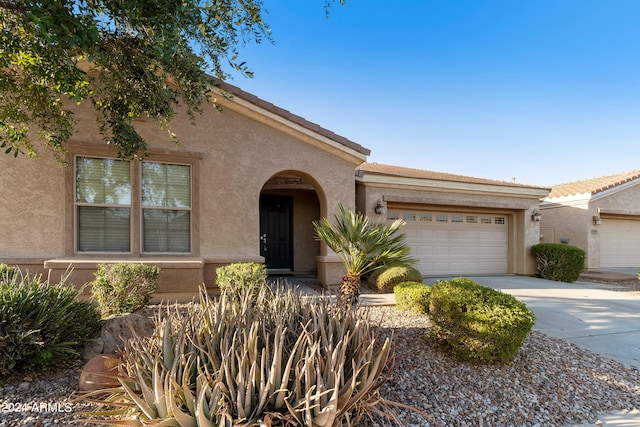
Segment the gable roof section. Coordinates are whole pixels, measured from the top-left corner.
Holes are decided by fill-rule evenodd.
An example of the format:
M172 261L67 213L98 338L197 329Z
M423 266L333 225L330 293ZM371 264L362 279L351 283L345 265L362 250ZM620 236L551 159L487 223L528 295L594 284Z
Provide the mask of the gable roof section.
M419 169L375 163L363 163L357 168L356 173L360 182L381 185L392 184L404 186L415 186L454 191L463 190L477 192L484 192L501 194L505 195L510 194L541 199L548 195L549 189L511 182L487 179Z
M566 183L553 186L548 199L574 196L587 194L592 196L605 191L619 186L634 180L640 178L640 169L616 174L583 180Z
M237 86L212 78L216 86L223 90L256 106L313 132L323 136L349 149L366 156L370 155L370 150L356 143L321 126L291 112L275 105L243 90Z

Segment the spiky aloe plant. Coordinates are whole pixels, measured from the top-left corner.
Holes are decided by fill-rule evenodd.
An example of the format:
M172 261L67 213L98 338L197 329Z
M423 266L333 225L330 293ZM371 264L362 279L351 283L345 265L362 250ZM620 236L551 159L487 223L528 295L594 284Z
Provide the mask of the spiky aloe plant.
M341 308L324 299L304 299L293 291L275 293L264 287L256 297L255 293L244 291L239 295L224 291L218 302L214 301L201 292L200 306L196 305L184 316L171 309L162 320L158 316L156 334L149 339L135 338L126 344L120 371L120 387L84 395L83 399L98 399L99 406L91 417L106 416L108 420L90 422L138 426L145 425L212 426L335 426L354 422L381 401L378 391L384 380L383 373L391 353L391 340L377 340L374 326L363 312Z
M342 304L350 306L356 304L358 300L362 275L373 271L384 266L410 265L416 262L409 255L410 247L405 243L404 234L398 231L406 224L401 220L397 220L391 223L373 222L368 217L346 209L340 204L340 212L334 216L334 221L333 225L325 218L313 223L315 228L316 239L323 242L340 257L346 269L346 273L341 282L338 297L338 301Z

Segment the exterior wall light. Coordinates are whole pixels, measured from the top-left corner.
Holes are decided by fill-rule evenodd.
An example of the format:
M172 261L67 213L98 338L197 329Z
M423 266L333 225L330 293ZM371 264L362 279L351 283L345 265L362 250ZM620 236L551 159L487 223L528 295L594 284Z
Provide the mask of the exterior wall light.
M541 218L542 216L538 209L535 209L532 214L531 217L532 221L539 222L541 221Z
M376 205L374 209L376 214L381 215L381 214L385 214L387 211L386 207L382 201L383 200L378 199Z
M594 225L600 225L602 221L600 216L599 213L593 216L593 221Z

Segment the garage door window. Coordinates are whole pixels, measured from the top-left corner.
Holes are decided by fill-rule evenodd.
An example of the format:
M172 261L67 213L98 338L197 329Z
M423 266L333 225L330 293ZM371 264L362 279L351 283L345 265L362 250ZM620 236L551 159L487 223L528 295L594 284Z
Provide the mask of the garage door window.
M415 221L416 219L416 214L414 213L406 213L403 215L403 219L406 221Z
M446 214L437 214L436 217L436 222L448 222L448 215Z

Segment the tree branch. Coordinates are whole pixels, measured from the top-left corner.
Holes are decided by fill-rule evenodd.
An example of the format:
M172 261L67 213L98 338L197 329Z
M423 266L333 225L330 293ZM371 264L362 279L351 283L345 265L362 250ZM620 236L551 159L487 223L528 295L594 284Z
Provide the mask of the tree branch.
M0 8L10 10L24 14L26 11L25 7L21 6L18 5L11 1L0 1Z

